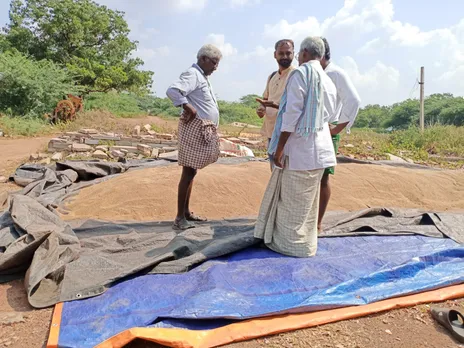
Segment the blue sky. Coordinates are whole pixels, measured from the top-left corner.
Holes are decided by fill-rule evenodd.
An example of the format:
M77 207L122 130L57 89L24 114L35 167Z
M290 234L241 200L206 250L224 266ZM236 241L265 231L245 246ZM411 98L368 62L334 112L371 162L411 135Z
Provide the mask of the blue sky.
M268 0L96 0L100 4L123 11L131 29L131 38L139 41L137 55L144 59L146 68L154 71L154 93L163 98L168 85L184 70L194 62L197 50L205 43L214 43L223 51L224 59L212 77L212 83L220 99L235 100L244 95L252 93L261 94L268 75L277 68L273 55L273 43L281 38L293 38L298 48L304 37L312 35L325 35L331 44L333 60L347 71L360 94L363 104L390 104L411 97L418 97L419 92L415 84L421 65L425 66L426 74L425 94L450 92L456 95L464 95L464 1L448 0L329 0L323 1ZM0 22L7 23L9 0L0 0Z

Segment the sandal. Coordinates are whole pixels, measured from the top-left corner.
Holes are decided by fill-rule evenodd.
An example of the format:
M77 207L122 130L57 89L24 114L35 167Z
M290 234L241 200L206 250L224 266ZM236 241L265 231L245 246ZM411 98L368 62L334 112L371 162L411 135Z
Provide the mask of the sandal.
M180 220L175 220L172 227L173 227L174 230L186 230L197 227L192 223L188 221L185 218Z
M208 221L207 219L196 215L192 212L187 216L186 215L186 220L189 221L201 222L205 222Z
M431 314L434 319L447 329L456 340L464 344L464 315L458 311L453 309L443 308L435 308L437 307L431 309Z

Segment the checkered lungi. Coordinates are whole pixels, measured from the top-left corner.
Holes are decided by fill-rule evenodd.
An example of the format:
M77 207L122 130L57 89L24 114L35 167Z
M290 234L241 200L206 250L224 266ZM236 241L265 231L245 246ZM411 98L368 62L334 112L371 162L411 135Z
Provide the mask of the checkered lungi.
M264 195L254 233L255 238L263 239L267 247L281 254L296 257L309 257L316 255L318 233L317 229L319 205L320 183L323 173L323 169L308 171L299 171L275 168Z
M178 134L178 141L179 145L178 154L178 162L179 166L188 167L195 169L201 169L210 164L214 163L218 160L220 152L219 145L219 137L217 133L217 127L213 122L197 117L187 123L182 120L179 121Z

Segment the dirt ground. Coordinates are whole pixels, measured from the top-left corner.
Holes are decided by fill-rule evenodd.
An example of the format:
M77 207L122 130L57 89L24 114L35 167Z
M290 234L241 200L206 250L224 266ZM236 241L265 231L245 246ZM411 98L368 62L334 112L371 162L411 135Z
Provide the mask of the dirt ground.
M16 139L0 137L0 176L5 176L18 166L22 161L27 160L30 154L40 151L43 152L50 139L49 137L31 138Z
M389 167L358 165L339 165L333 180L333 197L329 209L356 209L372 206L414 207L441 210L464 210L464 171L438 171L412 170ZM459 346L431 318L426 305L392 311L355 320L346 321L228 346L249 348L268 347L309 347L362 348L373 347L384 348L455 347ZM109 181L83 190L67 207L71 212L64 218L90 217L106 219L135 219L140 220L171 219L174 214L176 188L179 172L177 165L167 168L148 169L125 174ZM263 163L250 163L237 166L215 165L201 172L197 179L192 199L194 211L211 218L234 216L256 215L262 194L270 174L268 165ZM53 309L35 310L28 305L22 281L14 281L6 284L0 284L0 347L44 347ZM34 139L0 140L0 170L6 173L23 160L46 144L47 139ZM135 342L129 346L139 348L158 347L155 343ZM443 305L464 308L464 300L450 301ZM4 324L6 314L15 316L16 323ZM0 192L13 189L12 185L0 184Z

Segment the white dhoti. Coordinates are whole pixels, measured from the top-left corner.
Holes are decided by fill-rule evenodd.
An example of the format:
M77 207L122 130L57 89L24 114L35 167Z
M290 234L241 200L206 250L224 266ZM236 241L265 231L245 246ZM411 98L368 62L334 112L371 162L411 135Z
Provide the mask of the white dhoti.
M267 247L281 254L297 257L310 257L316 255L318 232L317 228L320 190L320 183L324 170L300 171L276 168L273 172L264 196L255 228L254 237L263 239Z

